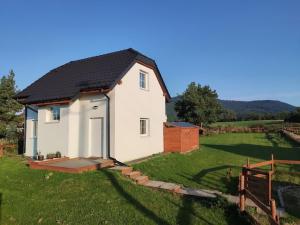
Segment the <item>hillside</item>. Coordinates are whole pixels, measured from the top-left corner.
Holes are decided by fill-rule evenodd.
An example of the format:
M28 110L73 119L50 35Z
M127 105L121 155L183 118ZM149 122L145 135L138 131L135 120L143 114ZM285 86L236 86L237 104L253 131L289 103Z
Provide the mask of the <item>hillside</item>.
M247 101L240 101L224 100L220 100L220 102L224 108L229 109L234 111L238 114L242 114L257 113L266 114L264 113L274 114L282 112L289 112L293 111L297 108L291 105L280 101L271 100L267 100Z
M272 100L267 100L247 101L243 101L223 100L219 100L222 106L227 109L234 111L237 115L242 116L253 113L260 114L276 114L282 112L289 112L293 111L297 108L296 107L286 103L280 101ZM176 120L176 113L174 109L175 102L177 101L178 97L173 97L170 103L167 103L166 108L168 117L172 120Z

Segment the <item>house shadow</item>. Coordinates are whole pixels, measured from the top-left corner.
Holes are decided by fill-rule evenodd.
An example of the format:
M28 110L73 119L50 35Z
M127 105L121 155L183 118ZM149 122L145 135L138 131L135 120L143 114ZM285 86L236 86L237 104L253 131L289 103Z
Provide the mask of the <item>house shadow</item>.
M188 196L182 196L182 205L168 198L165 199L177 207L178 211L176 217L176 224L181 225L190 225L194 223L193 218L200 220L205 224L210 225L217 225L215 223L206 218L195 211L195 205L198 204L210 210L214 210L214 208L220 207L224 208L225 218L228 222L228 224L236 225L241 224L249 224L245 222L245 218L242 218L238 213L237 207L234 205L229 205L227 201L223 199L218 198L214 199L208 199L204 198L198 199ZM118 181L117 177L111 172L107 170L101 170L110 181L114 189L125 199L138 211L151 220L156 224L171 224L163 218L159 216L152 211L146 207L135 197L131 194L124 190L124 189Z
M233 170L240 170L241 168L242 167L231 165L222 165L218 166L212 167L205 169L203 169L192 177L190 174L184 173L180 173L179 176L180 176L187 180L198 183L200 185L204 187L202 188L212 189L216 189L216 188L220 183L224 184L224 188L226 188L226 192L230 193L231 194L235 194L237 193L238 181L238 177L234 176L233 172L235 171Z
M167 221L160 217L156 215L156 214L146 207L132 195L125 191L119 183L117 179L112 172L110 172L107 170L102 170L102 171L110 181L112 185L118 193L132 205L133 205L136 210L140 212L146 217L153 221L154 223L159 224L164 224L168 225L169 224Z
M205 224L210 225L218 225L215 221L205 218L197 213L194 207L198 204L203 208L205 208L208 210L213 210L217 208L221 208L224 209L224 218L228 224L235 225L243 224L246 225L250 225L250 224L246 217L242 216L239 212L237 206L233 204L229 204L226 199L220 198L197 198L189 196L182 196L182 200L183 202L181 206L171 201L172 204L176 205L179 209L176 219L176 224L181 225L190 225L194 224L193 218L200 220Z

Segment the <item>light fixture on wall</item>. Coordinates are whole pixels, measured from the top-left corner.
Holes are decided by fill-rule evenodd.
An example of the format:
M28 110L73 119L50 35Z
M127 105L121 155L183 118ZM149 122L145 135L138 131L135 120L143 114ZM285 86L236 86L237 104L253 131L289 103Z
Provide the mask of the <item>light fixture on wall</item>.
M94 106L92 107L94 110L98 109L98 106Z

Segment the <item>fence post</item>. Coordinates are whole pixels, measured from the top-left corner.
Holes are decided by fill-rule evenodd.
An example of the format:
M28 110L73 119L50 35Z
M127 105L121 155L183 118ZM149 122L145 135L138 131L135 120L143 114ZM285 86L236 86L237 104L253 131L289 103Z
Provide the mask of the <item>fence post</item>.
M240 209L242 212L245 211L245 183L244 185L245 178L243 174L240 174L240 183L239 187L240 191L239 189L240 195Z
M275 155L271 154L271 160L272 162L271 167L271 171L274 172L274 168L275 170L274 165L274 156Z
M271 209L272 217L274 221L278 222L277 213L276 207L276 203L274 199L271 199Z

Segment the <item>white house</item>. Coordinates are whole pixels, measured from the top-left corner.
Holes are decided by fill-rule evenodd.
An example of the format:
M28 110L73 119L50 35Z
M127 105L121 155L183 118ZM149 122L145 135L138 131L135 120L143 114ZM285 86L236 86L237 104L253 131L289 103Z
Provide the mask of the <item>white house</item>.
M120 51L70 62L52 70L19 93L16 97L19 102L25 105L26 122L25 127L25 142L24 155L32 157L39 152L43 155L59 151L63 155L71 158L78 157L92 157L113 158L119 161L124 162L146 157L163 151L163 124L166 120L165 103L170 97L169 93L163 80L155 61L145 56L133 49L128 49Z

